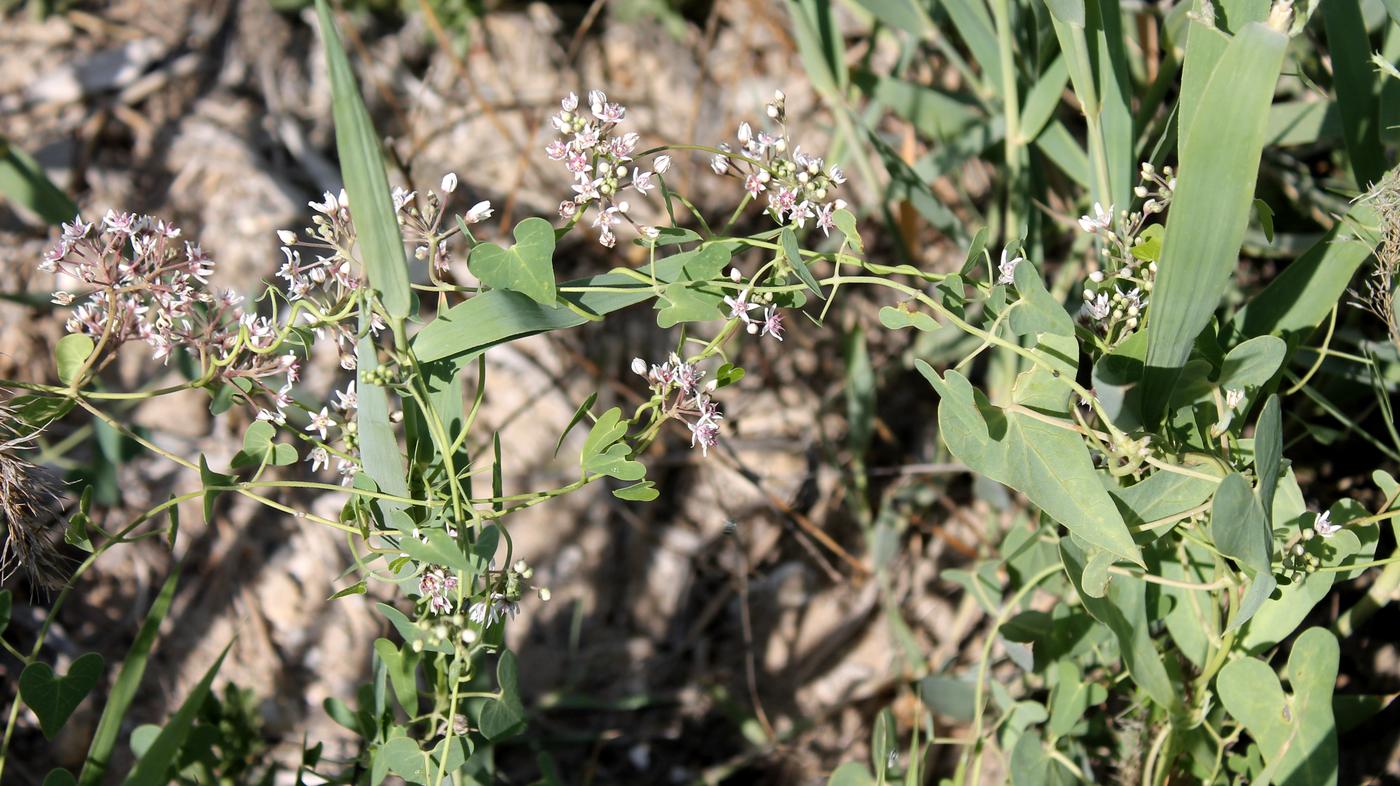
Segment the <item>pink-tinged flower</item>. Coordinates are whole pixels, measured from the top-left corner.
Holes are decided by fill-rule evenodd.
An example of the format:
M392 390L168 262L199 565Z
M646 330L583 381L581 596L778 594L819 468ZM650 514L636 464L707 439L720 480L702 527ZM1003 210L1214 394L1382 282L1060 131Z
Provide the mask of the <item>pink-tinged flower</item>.
M616 243L616 236L610 226L606 226L600 231L599 242L602 246L609 248L615 247Z
M644 172L634 166L633 171L633 179L632 186L638 193L644 196L654 187L652 180L653 174L650 172Z
M766 187L758 172L751 172L745 179L745 183L744 187L750 196L755 198L762 192L766 190Z
M322 440L327 439L327 430L336 426L336 421L330 417L329 412L327 407L323 407L319 413L311 413L311 420L304 430L308 432L317 432Z
M561 140L557 139L546 146L545 151L548 158L557 161L563 160L569 155L569 149L566 143Z
M56 305L63 306L71 305L74 299L74 294L63 290L57 290L50 301Z
M998 268L998 275L997 284L1009 285L1014 283L1014 274L1016 267L1024 259L1018 255L1013 259L1008 259L1007 250L1004 248L1001 253Z
M330 456L326 448L319 446L312 450L307 459L312 465L312 472L318 472L323 469L329 468L330 462Z
M72 223L62 223L62 240L71 243L88 236L94 226L90 223L83 222L80 215L75 215Z
M626 111L625 107L619 104L613 103L605 103L600 106L595 104L592 108L594 117L606 124L614 124L620 122L624 119Z
M841 168L837 166L833 166L828 172L828 176L831 181L838 186L846 183L847 179Z
M119 213L109 209L103 219L104 231L115 234L122 234L129 235L134 231L137 220L137 215L130 213Z
M824 236L829 236L829 232L836 227L834 223L834 213L836 209L835 204L826 204L818 207L816 213L816 226L822 230Z
M790 222L800 229L805 227L805 222L809 219L813 217L814 213L811 202L807 200L803 201L793 206L789 212L789 218Z
M1114 206L1110 204L1106 210L1098 201L1093 204L1093 215L1083 215L1079 220L1079 224L1082 230L1089 233L1096 233L1108 230L1112 222Z
M308 202L308 206L314 210L325 215L334 216L341 208L348 208L348 198L343 188L338 196L329 191L323 192L323 201L319 203L314 201Z
M475 204L467 213L465 219L468 224L476 224L491 217L494 211L489 201L482 201Z
M424 573L420 580L419 591L428 601L430 610L434 613L440 614L449 612L452 608L452 601L451 594L456 591L458 584L456 577L439 569L435 568Z
M607 97L605 92L597 89L589 90L588 97L588 101L590 108L594 111L600 111L602 107L607 101Z
M749 289L744 289L737 297L731 296L725 296L723 302L730 307L729 319L738 318L747 325L751 322L751 318L748 312L755 308L759 308L758 304L750 303L747 299L750 293Z
M775 306L770 305L764 311L760 335L769 335L782 342L784 328L782 315Z
M1334 524L1330 521L1330 511L1326 511L1317 516L1314 525L1314 529L1316 533L1324 538L1330 538L1342 529L1342 525Z
M711 160L711 168L714 173L718 175L724 175L729 171L730 161L728 157L720 154L715 154Z
M577 132L574 136L574 145L577 149L582 150L590 149L596 146L600 139L600 130L590 124Z
M576 193L575 201L580 205L584 204L588 201L598 199L600 196L598 189L603 183L602 179L598 179L572 184L572 190Z
M272 423L276 425L285 425L285 416L279 411L274 412L266 409L260 409L255 419Z
M592 164L589 157L580 151L579 153L568 156L565 162L565 168L576 176L585 174L592 170Z
M578 207L573 201L565 200L560 203L558 207L558 213L562 219L569 220L577 213Z
M717 414L709 417L704 417L689 425L692 434L691 447L700 446L703 456L707 457L709 448L716 446L718 442L719 427L718 420L722 417Z
M573 92L571 92L561 100L561 107L564 112L572 113L577 109L579 101L577 95Z

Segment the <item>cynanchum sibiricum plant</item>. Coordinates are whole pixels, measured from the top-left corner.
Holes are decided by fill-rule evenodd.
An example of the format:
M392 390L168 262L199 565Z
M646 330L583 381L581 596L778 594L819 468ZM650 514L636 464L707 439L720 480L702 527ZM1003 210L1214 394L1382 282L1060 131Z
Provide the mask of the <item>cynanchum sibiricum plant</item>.
M841 766L832 784L923 783L943 750L955 786L980 786L996 768L1014 785L1088 782L1337 784L1339 707L1361 715L1373 704L1335 696L1339 646L1397 595L1400 560L1377 555L1381 525L1400 517L1400 481L1378 468L1364 501L1309 483L1301 448L1317 411L1391 461L1400 459L1399 435L1374 436L1326 397L1366 376L1386 419L1395 362L1362 337L1353 352L1333 349L1334 325L1351 276L1380 248L1364 302L1393 328L1394 181L1343 112L1354 184L1379 184L1309 250L1242 302L1226 298L1252 216L1272 243L1272 213L1254 202L1276 86L1304 24L1287 1L1217 16L1209 2L1191 11L1182 82L1140 97L1100 88L1175 69L1120 62L1161 47L1117 49L1100 14L1070 2L1026 9L993 1L994 41L979 20L966 51L997 51L997 76L969 93L978 151L998 137L1010 188L996 194L1000 238L979 230L960 268L924 269L915 254L887 264L895 239L867 247L841 194L843 171L797 143L781 91L765 107L769 131L741 123L736 145L644 144L601 89L563 97L545 153L561 166L558 217L493 228L490 202L456 207L457 175L443 175L437 190L388 187L375 136L322 1L346 191L326 191L304 232L282 231L281 284L252 301L208 287L215 263L168 223L112 212L97 226L75 217L40 267L62 276L54 303L73 310L56 354L59 385L4 380L26 394L0 426L0 482L7 483L5 569L56 570L48 524L55 498L26 458L35 433L74 407L197 475L200 486L115 527L101 527L85 494L65 536L94 554L74 568L69 587L103 554L182 501L233 493L352 537L359 579L337 594L376 592L394 636L374 643L375 684L359 693L363 706L327 705L362 741L343 773L315 760L307 768L342 783L395 775L415 784L465 783L491 768L489 749L528 722L504 628L551 596L513 549L514 513L601 482L626 503L648 502L666 491L647 479L646 448L673 431L711 461L720 460L745 341L782 342L796 312L824 320L838 294L875 286L898 301L879 310L881 325L925 333L909 352L937 398L937 439L955 467L1015 490L1024 499L1008 528L989 517L967 569L942 572L987 612L966 658L928 658L903 618L891 575L910 484L875 485L865 471L879 378L859 330L847 338L850 459L842 495L879 561L870 567L900 640L896 685L913 724L882 711L875 724L869 763ZM581 425L575 479L555 488L506 494L504 446L477 421L488 384L485 352L515 338L585 324L641 302L654 305L659 329L682 328L668 356L631 360L639 405L629 414L590 395L559 439ZM107 405L205 389L217 415L244 404L245 444L225 474L151 441ZM868 89L825 49L820 2L793 8L805 61L832 69L819 82L844 144L871 177L843 91ZM612 249L626 223L645 260L556 281L555 247L577 228ZM672 168L700 163L733 184L727 222L711 221L666 181ZM0 766L23 701L49 732L73 709L46 698L53 671L40 660L47 621L21 679ZM124 345L144 342L152 364L188 373L183 384L118 391L106 369ZM876 155L916 209L951 237L964 236L908 163L877 145ZM299 382L318 342L333 347L342 372L324 396ZM1072 170L1066 192L1033 198L1026 169L1042 158ZM278 495L292 489L343 496L341 515L326 518ZM1364 596L1312 628L1335 584L1365 578ZM1031 204L1071 206L1065 236L1028 217ZM1140 163L1141 121L1177 139ZM1032 38L1070 51L1019 62L1012 47ZM139 766L167 772L179 745L150 746ZM732 229L755 201L774 224L748 235ZM934 735L934 716L959 718L965 729ZM905 93L883 77L873 81L885 103ZM293 478L306 464L340 483ZM1346 39L1346 19L1329 19L1327 39ZM905 26L921 15L869 6ZM1033 134L1027 115L1054 98ZM508 248L474 234L514 235ZM972 488L1000 508L1006 496Z

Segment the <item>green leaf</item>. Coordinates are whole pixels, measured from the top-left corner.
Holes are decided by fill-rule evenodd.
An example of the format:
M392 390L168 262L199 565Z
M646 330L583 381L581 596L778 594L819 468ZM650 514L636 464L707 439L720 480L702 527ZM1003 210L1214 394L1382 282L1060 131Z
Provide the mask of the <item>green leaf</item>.
M1263 407L1256 425L1254 441L1254 456L1255 472L1258 479L1258 498L1261 504L1266 522L1273 521L1273 502L1281 470L1283 438L1280 400L1277 394L1271 394Z
M101 655L96 653L87 653L74 660L65 676L59 678L47 663L33 662L24 668L19 678L19 695L38 717L43 734L48 739L53 739L66 722L72 713L102 677L104 661Z
M60 339L55 347L55 359L59 380L65 384L71 384L82 369L85 362L95 349L95 345L92 339L84 333L71 333Z
M1258 336L1238 344L1226 354L1218 383L1221 388L1245 388L1260 387L1272 379L1282 365L1287 352L1287 342L1274 336Z
M1267 241L1270 245L1273 243L1275 234L1273 217L1275 217L1273 211L1267 203L1262 199L1254 199L1254 212Z
M861 461L868 449L874 429L876 385L875 374L871 362L864 333L858 326L847 337L845 344L846 385L845 386L848 430L847 443L852 455Z
M566 427L561 432L556 444L553 455L557 456L564 440L576 425L581 422L590 410L597 399L597 391L587 397L576 409Z
M906 31L921 36L932 26L923 8L914 0L857 0L858 3L884 24L894 30Z
M381 304L391 319L400 323L408 316L412 307L407 262L381 154L380 143L339 36L327 0L315 0L330 76L336 144L363 263L371 286L378 291Z
M870 99L886 106L900 117L911 123L916 131L925 138L942 141L959 133L983 117L976 104L966 98L931 87L917 84L893 77L862 70L855 73L853 82Z
M480 243L471 250L469 265L471 272L489 286L518 292L543 305L553 305L557 295L552 259L555 247L555 236L553 226L543 218L531 217L520 222L514 229L515 243L506 250L492 243Z
M1229 630L1236 629L1250 619L1277 586L1271 570L1272 532L1262 506L1245 478L1237 472L1224 477L1217 491L1211 509L1211 536L1218 550L1241 565L1250 576L1250 586Z
M1204 479L1195 476L1163 471L1158 472L1131 486L1118 486L1114 480L1102 475L1109 494L1113 498L1130 529L1146 540L1159 538L1177 524L1180 520L1170 520L1172 516L1185 513L1205 502L1216 490L1219 481ZM1218 466L1213 463L1202 463L1191 467L1198 472L1219 472ZM1152 530L1143 530L1144 525L1151 522L1163 522Z
M885 708L877 715L872 732L871 749L872 766L875 772L883 774L889 767L889 752L897 750L898 742L897 731L893 714L889 708Z
M1356 270L1370 257L1379 240L1377 215L1370 203L1360 201L1353 203L1343 220L1326 233L1305 253L1290 264L1261 291L1249 300L1235 315L1231 323L1233 333L1244 337L1277 334L1292 339L1296 334L1310 332L1321 322L1344 295Z
M335 600L354 595L365 595L367 592L367 586L365 581L361 580L329 596L327 600Z
M1087 561L1085 553L1072 538L1061 538L1060 543L1061 557L1067 573L1086 608L1092 616L1110 629L1117 640L1124 663L1138 686L1157 703L1175 714L1182 712L1181 696L1170 678L1152 638L1146 598L1146 582L1126 576L1115 576L1103 597L1094 597L1083 589L1083 576Z
M407 553L415 560L445 567L472 575L476 573L475 567L454 538L441 528L433 528L419 531L422 540L407 533L400 534L398 546L400 550Z
M270 466L288 466L296 463L298 457L296 448L290 444L275 442L276 426L266 421L257 419L245 433L242 449L231 459L231 466L236 468L255 467L265 463Z
M1339 648L1335 637L1324 628L1310 628L1298 637L1289 656L1286 675L1293 693L1285 694L1278 678L1265 662L1252 658L1231 661L1220 672L1216 680L1216 690L1226 710L1244 725L1260 748L1273 778L1257 778L1260 783L1272 782L1284 786L1333 786L1337 783L1338 751L1332 702L1339 661Z
M71 772L63 768L56 768L48 773L42 782L42 786L77 786L77 781L74 777Z
M180 575L178 569L167 578L126 655L110 692L78 780L80 786L96 786L101 783L105 774L123 722L135 698L147 665L150 652L159 633L160 626L168 614Z
M1163 253L1149 311L1144 404L1149 422L1154 422L1162 411L1199 332L1207 325L1237 264L1252 201L1267 124L1269 108L1289 37L1262 24L1248 23L1228 45L1215 68L1183 142L1174 201L1167 223Z
M1320 4L1327 41L1327 48L1332 60L1333 83L1341 118L1345 145L1357 186L1363 190L1379 180L1386 168L1386 156L1380 140L1378 117L1381 75L1370 64L1371 44L1359 0L1329 0Z
M930 315L921 311L910 311L900 308L886 306L881 308L878 314L882 326L890 330L896 330L911 326L926 332L933 332L938 329L938 325Z
M496 740L516 734L525 727L525 712L519 698L517 667L514 654L507 650L503 650L497 665L497 675L500 693L497 699L489 700L482 710L480 724L482 733L488 740Z
M665 285L657 302L657 325L663 328L668 328L680 323L715 320L724 316L721 306L724 296L721 291L703 283L676 282Z
M804 284L821 299L825 299L819 284L803 259L795 235L790 227L784 227L781 234L781 244L784 256L788 264Z
M954 456L976 471L1023 493L1030 501L1083 540L1131 562L1142 565L1142 559L1120 514L1100 481L1086 446L1076 434L1020 412L993 407L959 372L949 370L943 379L922 360L915 364L941 397L938 415L940 434ZM1024 394L1047 383L1048 373L1038 370L1017 381ZM1068 388L1056 412L1067 412Z
M989 234L989 227L983 226L977 231L972 240L963 264L959 272L960 276L967 277L976 269L982 260L987 245Z
M1046 5L1053 17L1060 22L1077 27L1084 27L1086 23L1085 8L1084 0L1046 0Z
M1061 303L1048 292L1038 270L1026 260L1015 266L1014 277L1016 288L1021 298L1018 305L1010 312L1008 323L1012 331L1019 336L1033 335L1046 333L1063 336L1074 336L1074 321Z
M72 200L50 181L37 161L16 147L6 138L0 136L0 196L22 206L37 215L52 226L71 220L78 214L78 208Z
M168 782L168 774L192 727L196 716L208 697L211 684L234 642L230 641L181 705L174 716L168 721L138 760L124 782L122 786L165 786Z
M227 486L231 485L235 482L235 478L229 475L214 472L209 469L205 456L201 454L199 460L199 468L201 485L205 492L202 497L202 509L205 523L213 523L213 507L215 499L220 492L209 490L214 487Z
M848 209L843 208L833 212L833 222L844 237L847 243L857 254L865 254L865 249L862 239L859 234L855 215Z
M176 545L179 528L179 505L174 503L175 496L173 493L170 497L171 505L167 508L168 518L168 523L166 540L167 542L167 548L173 552Z
M361 313L360 336L357 346L357 436L363 470L384 493L405 497L409 496L404 460L394 428L389 419L388 393L384 387L370 382L367 377L378 367L377 351L369 328L369 315ZM376 504L385 512L402 511L403 505L385 500L377 500Z
M1066 659L1056 662L1052 669L1054 680L1050 695L1049 704L1050 715L1047 731L1056 738L1070 734L1074 727L1084 719L1084 715L1089 705L1090 690L1094 683L1083 680L1079 669L1072 660Z
M416 668L420 655L407 645L401 650L388 639L380 638L373 643L375 654L384 665L396 698L403 709L410 717L418 715L419 697L416 679Z
M1012 786L1071 786L1080 782L1058 761L1048 755L1044 741L1038 732L1028 731L1020 736L1011 752L1009 766Z
M650 502L658 498L659 494L653 481L644 481L623 488L614 490L613 494L616 498L628 501Z
M846 762L833 771L827 782L827 786L875 786L876 782L875 777L871 775L865 764L858 762Z
M1302 581L1295 581L1278 588L1278 597L1266 599L1257 612L1243 628L1239 637L1239 645L1244 651L1256 654L1263 652L1289 637L1321 600L1326 597L1337 581L1345 577L1342 573L1331 571L1319 571L1304 575ZM1346 563L1349 557L1361 551L1362 545L1354 532L1350 529L1339 532L1329 539L1316 538L1307 544L1308 552L1319 557L1323 565L1332 566Z

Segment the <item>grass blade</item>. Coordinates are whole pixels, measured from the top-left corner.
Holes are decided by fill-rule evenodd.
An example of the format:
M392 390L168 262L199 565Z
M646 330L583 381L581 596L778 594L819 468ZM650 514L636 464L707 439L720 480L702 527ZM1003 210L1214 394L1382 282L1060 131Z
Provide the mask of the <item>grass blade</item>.
M149 654L159 631L159 626L168 614L179 577L178 568L164 583L123 662L109 695L78 780L79 786L96 786L102 782L125 715L135 696L148 662Z
M1357 186L1363 190L1378 180L1385 170L1385 159L1380 140L1378 124L1380 79L1370 64L1370 43L1358 0L1326 0L1321 8L1334 75L1334 87L1340 112L1346 148Z
M4 138L0 136L0 195L34 213L50 224L55 225L72 219L78 212L78 208L68 196L49 180L37 162Z
M1203 94L1182 147L1174 205L1167 222L1159 274L1152 294L1148 322L1147 376L1144 382L1145 413L1150 421L1157 417L1198 333L1207 325L1235 268L1249 218L1274 88L1279 76L1288 39L1286 35L1262 24L1250 23L1230 42Z
M351 203L360 252L371 286L377 290L383 307L392 320L402 323L412 308L406 257L390 195L378 138L337 32L326 0L317 0L317 9L325 46L333 94L333 112L337 146L347 193Z
M131 770L122 786L164 786L169 782L168 773L191 729L196 716L209 694L211 685L233 642L229 642L171 719L163 728Z

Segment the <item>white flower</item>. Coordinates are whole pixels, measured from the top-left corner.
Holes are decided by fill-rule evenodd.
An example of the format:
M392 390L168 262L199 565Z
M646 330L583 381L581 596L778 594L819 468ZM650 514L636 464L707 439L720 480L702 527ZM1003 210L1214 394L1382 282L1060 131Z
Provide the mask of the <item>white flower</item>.
M293 232L289 230L277 230L277 236L280 242L286 245L294 245L297 241L297 235Z
M323 447L319 446L309 453L308 459L312 464L312 472L318 472L324 468L328 468L330 463L330 457L328 451Z
M458 184L458 179L456 173L450 172L443 176L440 185L441 190L446 193L450 193L454 192Z
M730 308L729 319L738 318L747 325L751 322L751 318L748 312L755 308L759 308L758 304L748 302L750 291L746 288L736 297L730 296L726 296L723 301Z
M494 211L489 201L482 201L475 204L468 212L466 216L466 223L471 224L478 223L492 216Z
M1317 533L1324 538L1329 538L1341 530L1343 526L1331 523L1329 510L1318 515L1314 524L1314 528Z
M667 155L662 155L655 158L653 162L653 171L657 174L664 174L670 169L672 161L671 156Z
M1020 255L1008 260L1007 251L1004 247L1001 253L998 268L998 274L997 284L1009 285L1014 283L1014 272L1017 264L1024 260Z
M641 357L635 357L631 363L631 369L634 373L646 377L648 368L647 364Z
M311 413L311 422L305 427L305 431L310 432L318 432L322 440L327 439L327 430L336 426L336 422L331 418L327 407L323 407L319 413Z
M337 399L335 406L339 409L346 411L357 409L358 403L356 388L356 382L352 380L348 385L345 391L334 391Z
M1093 215L1083 215L1078 222L1084 232L1097 233L1108 229L1112 221L1114 207L1111 203L1106 210L1098 201L1093 204Z
M1232 410L1237 410L1243 401L1245 396L1245 390L1237 388L1225 388L1225 402L1227 407Z
M1091 301L1087 299L1084 304L1085 313L1098 322L1107 318L1112 311L1112 308L1107 293L1101 293Z

